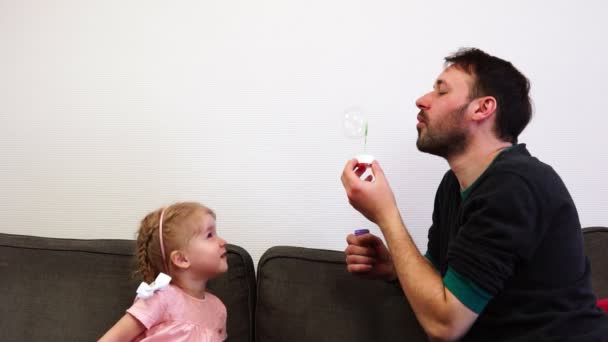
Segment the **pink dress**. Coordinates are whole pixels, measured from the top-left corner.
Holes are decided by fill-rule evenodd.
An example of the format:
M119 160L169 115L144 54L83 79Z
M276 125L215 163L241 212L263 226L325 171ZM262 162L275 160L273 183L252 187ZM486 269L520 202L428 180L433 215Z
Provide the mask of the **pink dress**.
M226 326L226 320L227 316L226 309L221 300L207 291L204 299L199 299L191 296L176 286L170 285L164 289L156 292L148 299L139 298L127 311L144 325L147 330L138 337L137 341L151 342L156 341L169 341L184 342L188 341L219 342L227 339Z

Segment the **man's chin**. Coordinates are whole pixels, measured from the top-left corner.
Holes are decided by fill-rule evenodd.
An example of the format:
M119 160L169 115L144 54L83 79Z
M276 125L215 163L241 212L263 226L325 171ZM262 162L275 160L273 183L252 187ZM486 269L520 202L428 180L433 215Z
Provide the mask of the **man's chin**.
M416 146L419 151L425 153L432 153L429 149L427 145L425 145L419 137L417 141L416 142Z
M446 149L444 148L439 148L436 146L429 146L429 144L425 144L418 140L416 144L418 150L421 152L441 157L445 157L446 153Z

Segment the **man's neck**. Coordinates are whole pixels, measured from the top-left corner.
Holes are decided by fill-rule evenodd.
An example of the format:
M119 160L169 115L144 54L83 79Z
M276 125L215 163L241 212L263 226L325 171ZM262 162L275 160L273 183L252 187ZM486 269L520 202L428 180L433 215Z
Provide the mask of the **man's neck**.
M476 179L480 177L500 152L513 145L509 142L497 140L486 141L482 142L471 141L465 150L460 154L448 158L448 162L452 170L458 179L461 190L465 190L474 183Z

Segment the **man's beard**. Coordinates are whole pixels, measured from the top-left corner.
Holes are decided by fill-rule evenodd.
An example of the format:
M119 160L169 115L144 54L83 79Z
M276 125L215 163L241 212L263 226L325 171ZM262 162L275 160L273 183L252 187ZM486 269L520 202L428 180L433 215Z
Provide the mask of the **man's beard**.
M429 124L426 113L421 110L419 114L424 120L424 126L418 129L418 138L416 144L417 148L422 152L439 156L447 159L462 152L466 149L468 142L468 137L464 128L460 126L463 117L469 102L451 112L447 119L443 122L436 123L436 125L433 129Z

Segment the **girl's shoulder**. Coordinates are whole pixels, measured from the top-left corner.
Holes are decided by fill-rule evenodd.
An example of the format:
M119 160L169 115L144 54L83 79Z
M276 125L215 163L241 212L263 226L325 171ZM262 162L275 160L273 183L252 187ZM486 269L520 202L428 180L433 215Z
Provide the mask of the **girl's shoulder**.
M151 298L162 298L162 299L175 297L178 296L181 291L176 285L172 284L168 284L168 285L162 288L156 290L148 299Z
M223 305L223 303L219 297L218 297L214 294L212 292L206 291L205 294L205 298L210 301L222 303Z
M206 297L206 301L208 304L208 306L218 313L226 313L226 308L224 304L219 297L218 297L212 293L207 291L205 295Z

